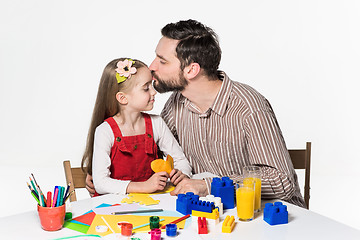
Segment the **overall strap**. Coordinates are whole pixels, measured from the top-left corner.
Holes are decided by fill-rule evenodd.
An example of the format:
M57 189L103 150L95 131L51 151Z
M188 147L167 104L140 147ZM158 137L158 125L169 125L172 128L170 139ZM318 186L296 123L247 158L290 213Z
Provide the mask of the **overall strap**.
M110 126L113 132L114 136L114 146L118 146L121 151L126 152L130 152L127 148L123 139L123 137L120 129L117 123L113 117L110 117L105 120Z
M142 113L145 121L145 125L146 129L145 134L145 152L148 154L153 154L157 152L157 148L156 144L154 140L153 132L153 128L151 119L150 115L146 113Z

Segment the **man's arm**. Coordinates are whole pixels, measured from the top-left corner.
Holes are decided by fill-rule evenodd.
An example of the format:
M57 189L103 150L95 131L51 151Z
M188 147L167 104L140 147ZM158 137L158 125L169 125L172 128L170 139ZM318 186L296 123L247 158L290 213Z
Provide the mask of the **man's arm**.
M270 111L257 111L248 116L245 122L246 138L248 143L247 148L249 156L249 161L250 165L255 165L261 167L262 175L262 197L265 198L289 200L294 196L296 191L299 191L295 176L295 172L289 155L279 126L275 117L275 116L270 107Z
M184 178L175 188L170 194L174 196L175 195L176 195L188 192L192 192L197 195L201 196L205 196L209 194L207 186L205 182L205 180L196 179L192 179Z

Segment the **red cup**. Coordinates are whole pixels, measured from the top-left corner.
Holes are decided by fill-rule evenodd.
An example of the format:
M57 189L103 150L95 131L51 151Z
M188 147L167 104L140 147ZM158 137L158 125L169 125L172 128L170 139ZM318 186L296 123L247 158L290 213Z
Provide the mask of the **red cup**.
M65 204L62 205L58 207L43 207L38 205L38 212L42 228L47 231L53 231L60 230L62 227L64 223L65 215Z

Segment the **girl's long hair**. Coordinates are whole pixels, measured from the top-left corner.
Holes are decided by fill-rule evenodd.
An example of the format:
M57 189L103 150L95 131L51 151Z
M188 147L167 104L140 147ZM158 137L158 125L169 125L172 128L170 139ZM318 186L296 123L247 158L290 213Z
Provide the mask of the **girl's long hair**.
M106 119L115 115L120 112L120 108L119 104L116 99L117 92L121 91L125 92L129 89L133 87L135 81L133 81L136 74L131 78L121 83L117 83L116 74L117 62L126 60L130 58L120 58L110 61L112 62L108 63L103 72L100 82L93 112L91 121L88 133L86 146L85 151L82 158L81 167L83 171L91 175L92 173L92 166L93 150L95 129ZM137 69L147 66L143 62L134 59L135 63L132 65Z

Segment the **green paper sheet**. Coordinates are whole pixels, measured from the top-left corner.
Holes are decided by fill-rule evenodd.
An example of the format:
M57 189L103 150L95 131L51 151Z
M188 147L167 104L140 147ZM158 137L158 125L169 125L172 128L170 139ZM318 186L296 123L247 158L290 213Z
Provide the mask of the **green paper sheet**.
M84 224L79 224L67 221L66 221L63 226L64 227L80 232L86 234L87 232L90 227L91 226L82 225Z

